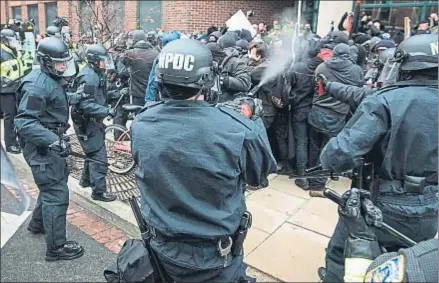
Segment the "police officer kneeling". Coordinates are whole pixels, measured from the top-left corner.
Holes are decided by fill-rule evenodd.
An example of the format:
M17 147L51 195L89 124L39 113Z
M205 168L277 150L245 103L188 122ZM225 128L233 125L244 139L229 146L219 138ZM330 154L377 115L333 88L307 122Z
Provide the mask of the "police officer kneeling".
M204 100L214 83L213 65L211 52L206 46L196 40L186 39L178 39L166 45L159 56L156 72L162 101L148 102L131 126L132 144L132 155L138 167L136 173L137 184L141 193L141 209L143 217L150 226L152 235L151 244L168 275L176 282L240 282L250 280L245 273L246 267L243 262L242 235L250 226L247 220L250 216L246 209L244 191L244 184L258 186L265 182L269 174L276 172L276 166L263 125L247 118L228 108L214 107Z
M116 200L116 196L107 192L106 177L108 168L107 163L107 156L105 144L105 126L103 122L104 118L114 115L107 106L106 76L105 69L115 68L111 58L104 46L97 44L90 45L86 51L87 61L87 66L80 71L74 82L74 88L79 92L90 96L90 98L82 101L72 108L72 117L74 129L82 147L84 152L89 159L85 160L81 178L80 185L84 187L92 186L92 198L96 200L108 202ZM101 162L93 161L94 159Z
M69 172L65 158L70 154L70 147L63 137L63 135L68 127L69 113L69 106L77 103L83 98L81 94L64 92L67 82L62 78L74 76L76 72L72 56L68 53L68 48L59 38L51 37L42 40L37 48L37 60L41 67L32 71L23 80L17 91L19 98L18 114L15 119L15 127L24 145L23 152L24 157L31 168L32 174L40 192L28 228L33 234L45 234L46 246L46 261L69 260L83 256L84 250L77 242L66 240L66 214L69 203L69 190L67 184Z
M408 237L418 242L433 238L437 232L438 224L438 99L438 39L436 35L416 35L405 40L399 45L395 53L391 69L398 71L396 83L382 89L375 94L367 96L361 103L353 116L342 131L328 142L320 157L320 161L324 169L340 172L358 167L363 158L376 165L377 180L375 197L377 206L382 210L385 222ZM326 257L326 274L324 282L341 282L344 266L343 257L344 245L347 235L343 222L339 221L328 245ZM403 247L398 242L377 230L378 241L389 251L396 251Z
M375 234L375 227L379 227L382 223L383 215L379 208L373 205L372 201L365 196L364 192L354 188L345 193L342 197L344 202L339 208L340 219L345 224L349 237L346 241L345 246L345 259L346 269L344 275L344 282L438 282L438 239L432 239L421 242L412 247L394 252L382 253L378 240Z

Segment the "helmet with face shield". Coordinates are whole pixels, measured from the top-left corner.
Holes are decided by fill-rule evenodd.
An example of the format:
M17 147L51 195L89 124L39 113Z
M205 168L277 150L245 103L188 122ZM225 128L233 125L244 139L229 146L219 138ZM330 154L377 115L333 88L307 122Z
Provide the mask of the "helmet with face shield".
M115 69L113 60L112 59L111 55L103 45L99 44L93 44L88 47L86 52L86 56L88 63L92 64L95 68L103 69L106 70Z
M59 38L55 37L49 37L40 41L40 42L37 48L37 59L43 71L51 75L58 77L70 77L76 75L76 69L73 56L69 52L67 45Z
M438 39L437 35L429 34L422 34L413 36L412 36L402 42L396 49L392 57L388 59L383 69L379 80L387 84L404 79L403 73L415 73L424 72L427 70L431 70L435 73L437 73L438 61Z
M18 44L16 33L13 30L9 29L2 29L0 33L0 38L1 42L6 44L7 45L12 48L17 48Z

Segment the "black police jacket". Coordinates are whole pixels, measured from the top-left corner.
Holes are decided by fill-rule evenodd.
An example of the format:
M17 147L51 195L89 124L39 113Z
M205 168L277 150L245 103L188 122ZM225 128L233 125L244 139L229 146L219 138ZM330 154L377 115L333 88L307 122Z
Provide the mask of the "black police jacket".
M27 161L38 155L37 148L47 149L49 145L60 139L57 133L59 128L67 129L69 117L69 113L68 98L65 91L67 85L65 81L61 79L55 79L44 72L40 69L35 69L23 79L17 91L19 104L18 107L18 113L14 120L15 127L20 137L25 141L24 155Z
M136 180L141 193L141 210L146 221L162 233L171 236L188 236L203 239L216 239L231 235L235 232L246 209L243 187L246 184L258 186L267 182L267 175L276 172L276 163L273 157L263 125L255 122L228 108L222 109L214 107L203 101L185 101L166 100L158 105L148 108L148 103L131 125L132 155L138 167L136 171Z
M384 180L404 180L406 175L422 177L427 177L430 183L437 183L438 157L438 113L437 80L436 85L397 87L382 90L373 95L369 95L362 101L354 115L337 137L331 139L322 152L320 159L322 165L326 168L338 172L348 170L358 166L362 157L366 155L367 160L376 164L379 177Z
M80 101L78 105L74 106L72 110L72 116L77 113L82 116L81 122L77 123L75 118L74 121L74 128L83 148L86 153L93 152L104 146L104 131L105 129L102 120L109 115L109 109L107 105L106 80L103 74L98 74L88 63L87 66L82 69L76 78L74 84L75 88L82 87L85 94L91 96L88 98Z
M141 41L140 41L135 44L133 49L127 50L121 59L121 63L129 70L131 80L130 83L130 95L138 97L144 98L146 90L148 83L149 77L154 61L157 57L158 53L155 49L151 48L151 44Z

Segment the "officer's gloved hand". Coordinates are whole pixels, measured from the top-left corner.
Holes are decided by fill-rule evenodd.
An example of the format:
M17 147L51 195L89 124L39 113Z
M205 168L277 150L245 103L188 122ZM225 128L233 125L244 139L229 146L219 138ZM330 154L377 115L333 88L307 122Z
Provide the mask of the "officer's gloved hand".
M82 85L78 87L77 91L73 93L71 92L67 92L67 94L69 105L76 105L80 103L81 101L86 99L90 97L91 95L87 93L84 93L84 85Z
M344 193L342 197L344 205L339 206L338 210L341 221L343 221L346 226L349 233L352 237L366 239L376 239L374 226L378 227L382 225L383 218L381 210L375 206L369 198L368 199L369 192L354 188Z
M127 95L129 92L129 88L127 87L124 88L120 90L120 95L123 96Z
M115 117L116 111L115 109L109 109L108 118L112 119L113 118Z
M220 84L223 88L227 89L229 85L229 76L225 75L224 76L220 76Z
M49 149L53 150L58 152L61 157L68 157L71 153L71 144L63 139L56 141L50 145L49 144Z

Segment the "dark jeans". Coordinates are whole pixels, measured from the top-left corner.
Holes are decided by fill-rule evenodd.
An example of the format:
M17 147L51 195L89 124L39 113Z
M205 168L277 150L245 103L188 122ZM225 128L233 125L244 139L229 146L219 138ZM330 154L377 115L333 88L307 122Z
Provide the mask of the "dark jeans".
M377 206L383 210L383 214L384 222L415 241L418 242L433 238L437 232L438 224L438 217L433 212L429 215L418 215L410 217L395 214L390 211L386 211L382 209L382 206L378 201ZM343 282L344 272L344 260L345 262L344 254L345 242L348 237L348 233L346 227L343 222L339 220L326 250L326 275L323 282ZM376 235L381 245L389 252L393 252L403 248L400 243L393 238L387 235L377 231Z
M275 116L263 116L262 118L264 125L268 132L273 134L274 136L275 143L271 145L278 147L274 151L278 151L278 161L288 162L288 121L288 117L284 113L280 112Z
M328 142L331 138L336 136L339 133L335 133L325 132L320 130L310 125L310 132L309 136L310 140L309 157L309 167L313 167L320 164L320 155L323 149ZM327 178L311 178L308 179L310 187L320 187L325 185Z
M296 144L295 153L296 151L296 166L299 170L299 168L306 168L308 161L308 125L307 121L308 111L294 110L295 112L292 113L292 127Z
M4 134L5 144L6 148L13 146L18 146L17 138L16 133L14 127L14 119L17 114L16 101L15 94L8 94L2 93L0 96L0 102L1 110L3 114L4 124Z

